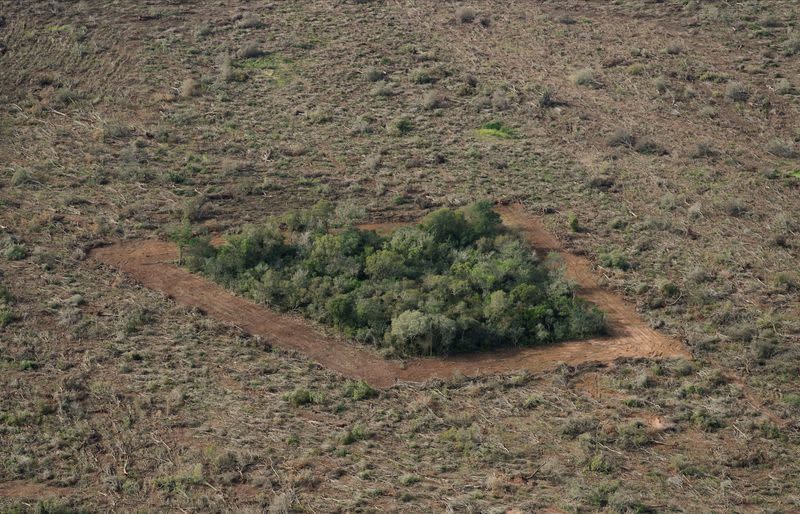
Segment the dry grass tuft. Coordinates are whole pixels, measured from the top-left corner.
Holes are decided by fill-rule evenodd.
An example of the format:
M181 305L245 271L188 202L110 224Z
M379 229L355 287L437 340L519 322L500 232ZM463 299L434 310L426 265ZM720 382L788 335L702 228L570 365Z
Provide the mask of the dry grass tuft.
M473 22L476 17L476 13L474 9L470 7L461 7L456 10L455 16L457 20L462 23L469 23Z

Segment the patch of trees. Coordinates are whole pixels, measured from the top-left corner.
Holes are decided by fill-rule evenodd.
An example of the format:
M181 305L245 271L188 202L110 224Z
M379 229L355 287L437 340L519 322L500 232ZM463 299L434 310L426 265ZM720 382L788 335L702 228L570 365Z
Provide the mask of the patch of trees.
M444 355L498 347L543 344L564 340L585 338L606 332L604 313L576 296L573 288L556 268L546 265L520 235L504 227L489 201L481 201L459 210L443 208L431 213L417 225L400 228L385 236L351 226L333 231L331 225L333 206L322 202L311 209L271 219L258 226L247 226L216 249L203 237L189 240L184 251L184 262L192 271L200 272L230 288L281 311L294 311L334 327L357 341L388 348L397 356Z

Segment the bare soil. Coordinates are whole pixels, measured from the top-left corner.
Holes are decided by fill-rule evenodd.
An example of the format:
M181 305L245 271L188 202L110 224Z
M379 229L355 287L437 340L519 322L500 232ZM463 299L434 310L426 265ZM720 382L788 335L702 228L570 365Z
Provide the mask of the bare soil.
M37 498L41 499L56 498L62 497L71 491L67 488L55 487L23 480L16 480L0 483L0 498L7 498L11 499L20 498Z
M579 285L581 295L604 310L609 318L611 336L530 348L509 348L490 353L479 353L446 358L419 358L401 362L384 359L371 350L354 346L343 340L326 335L301 319L275 312L229 292L216 284L176 266L177 252L173 243L150 239L123 243L92 251L92 257L127 273L146 286L163 292L180 303L196 308L217 319L235 325L251 335L262 337L282 348L299 351L316 362L349 377L363 379L375 387L388 387L399 381L421 382L433 378L447 379L456 375L473 376L520 370L539 371L552 368L561 363L575 365L590 362L608 363L620 358L646 357L650 358L691 357L682 343L647 326L636 313L634 307L618 295L599 287L587 259L562 252L567 275ZM524 212L522 206L504 207L501 214L507 224L522 231L535 247L542 252L562 251L558 241L546 231L540 221Z

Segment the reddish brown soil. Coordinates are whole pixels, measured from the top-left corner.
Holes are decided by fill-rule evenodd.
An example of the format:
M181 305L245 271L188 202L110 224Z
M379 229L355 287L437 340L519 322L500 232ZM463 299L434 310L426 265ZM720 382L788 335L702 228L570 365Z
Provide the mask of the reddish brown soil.
M316 362L349 377L362 378L375 387L388 387L399 381L422 381L432 378L448 378L458 374L469 376L522 370L539 371L555 367L558 363L577 364L589 362L607 363L624 357L646 357L651 358L690 357L689 352L681 343L650 328L638 317L633 307L618 296L600 288L592 273L589 262L581 257L564 253L563 257L568 275L580 285L580 294L603 309L608 315L612 336L522 349L507 349L447 358L418 358L402 362L385 359L374 352L325 335L301 319L275 312L231 293L211 282L176 266L177 251L173 244L157 240L128 242L97 249L91 253L94 259L123 271L146 286L163 292L181 303L194 307L215 318L235 325L250 334L265 337L281 348L299 351ZM544 228L538 220L526 214L520 206L504 207L501 212L506 223L523 231L535 247L544 252L561 249L559 243Z
M66 488L54 487L21 480L16 480L0 483L0 498L25 499L37 499L39 500L58 497L63 498L72 491Z

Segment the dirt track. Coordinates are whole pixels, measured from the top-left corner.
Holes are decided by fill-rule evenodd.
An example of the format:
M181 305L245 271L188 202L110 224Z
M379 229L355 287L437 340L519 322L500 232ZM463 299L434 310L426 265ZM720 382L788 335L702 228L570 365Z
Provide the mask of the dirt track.
M281 348L299 351L315 362L352 378L362 378L375 387L388 387L399 381L422 381L432 378L449 378L456 374L470 376L519 370L535 371L553 368L559 363L578 364L588 362L607 363L621 357L648 357L652 358L691 357L688 351L681 343L650 328L639 318L633 307L618 296L600 288L586 259L571 254L562 254L567 268L567 274L581 286L580 294L603 309L608 315L612 336L610 337L521 349L511 349L447 358L420 358L402 362L385 359L373 352L324 335L300 319L277 313L236 295L205 279L176 266L177 251L173 244L156 239L123 243L94 250L91 257L125 272L147 287L161 291L183 304L195 307L216 319L234 324L250 334L263 336ZM501 209L505 223L523 231L534 246L544 252L561 249L558 241L547 232L538 220L526 214L521 207L514 206Z

